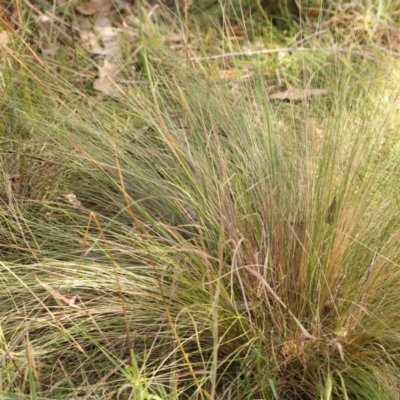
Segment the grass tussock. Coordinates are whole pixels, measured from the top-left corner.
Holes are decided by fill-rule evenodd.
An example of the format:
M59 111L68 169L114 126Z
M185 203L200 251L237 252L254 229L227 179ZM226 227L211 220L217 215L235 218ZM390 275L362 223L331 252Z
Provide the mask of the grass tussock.
M250 80L220 83L208 79L212 65L194 62L189 70L176 64L164 75L143 50L142 61L148 85L125 87L110 98L97 99L59 74L48 73L54 65L39 63L34 57L16 52L17 44L2 73L1 102L1 149L2 175L0 219L1 257L0 388L3 398L37 398L202 399L397 399L400 372L399 265L398 237L399 137L397 119L396 65L318 52L290 54L291 65L302 66L301 74L291 80L308 88L326 88L328 95L294 102L269 101L268 84L260 66Z

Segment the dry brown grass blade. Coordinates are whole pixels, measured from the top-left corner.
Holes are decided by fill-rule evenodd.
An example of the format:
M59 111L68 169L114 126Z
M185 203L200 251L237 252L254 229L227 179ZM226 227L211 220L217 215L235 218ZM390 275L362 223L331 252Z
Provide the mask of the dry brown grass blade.
M336 196L335 196L328 209L327 216L327 222L330 224L332 224L334 216L336 211L337 205L337 200Z
M314 336L310 334L307 330L288 308L287 306L282 300L276 293L264 278L264 277L257 272L252 270L250 267L246 266L244 268L253 275L259 279L259 280L276 300L279 304L281 304L284 309L287 310L290 315L294 320L303 334L304 338L308 339L317 340L317 337Z

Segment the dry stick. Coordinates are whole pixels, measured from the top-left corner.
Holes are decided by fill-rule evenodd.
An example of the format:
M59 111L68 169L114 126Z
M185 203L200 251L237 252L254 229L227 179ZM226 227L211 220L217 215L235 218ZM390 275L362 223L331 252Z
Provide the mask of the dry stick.
M312 339L316 340L317 338L309 333L306 329L301 323L288 308L284 302L281 299L267 282L262 275L261 275L257 272L252 270L249 266L244 266L245 269L260 280L260 281L273 296L279 304L281 304L284 309L288 311L289 314L294 320L300 329L305 338Z
M329 51L336 52L353 55L362 56L370 59L375 61L375 56L369 53L358 51L354 51L338 47L316 48L308 48L304 47L294 48L289 47L289 48L268 49L253 51L237 52L221 54L212 56L200 57L193 57L189 58L189 61L202 61L213 60L218 59L231 58L239 56L253 56L257 55L278 53L285 52L301 51L305 52L310 51ZM395 56L400 56L400 53L391 52L388 54Z
M295 41L291 44L288 46L293 48L315 37L319 36L329 31L326 29L324 30L318 31L303 38L297 41Z

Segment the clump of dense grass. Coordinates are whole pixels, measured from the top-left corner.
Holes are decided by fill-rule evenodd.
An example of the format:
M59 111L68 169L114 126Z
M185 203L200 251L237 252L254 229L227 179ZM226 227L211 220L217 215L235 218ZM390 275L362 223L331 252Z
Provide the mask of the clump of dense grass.
M2 100L2 160L3 180L1 216L1 385L2 397L13 398L9 393L56 398L79 396L102 398L169 399L313 399L317 398L380 399L398 398L400 332L398 304L399 264L398 186L399 136L395 118L396 107L395 72L377 61L354 62L350 57L316 54L292 54L292 63L303 66L298 82L328 90L328 96L294 103L273 103L268 98L265 79L259 70L250 81L221 85L209 80L209 70L196 62L190 69L178 66L166 76L154 71L143 51L143 61L149 85L118 90L114 99L97 100L25 54L16 56L3 73Z

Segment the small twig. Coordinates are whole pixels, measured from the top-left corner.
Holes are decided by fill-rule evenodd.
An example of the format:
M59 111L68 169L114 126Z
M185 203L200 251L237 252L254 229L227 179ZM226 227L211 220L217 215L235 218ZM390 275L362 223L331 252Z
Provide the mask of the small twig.
M318 31L305 37L297 41L294 41L291 45L290 43L289 48L292 48L304 43L309 40L316 37L321 35L327 32L328 30L326 29L324 30Z
M210 80L211 83L218 84L226 84L235 82L239 82L247 80L254 76L254 71L241 76L229 78L222 78ZM149 86L152 84L147 81L143 81L123 79L118 79L117 82L124 85L134 85ZM171 84L167 82L158 82L155 84L159 87L169 87ZM180 87L184 87L183 83L178 81L173 84Z
M289 47L287 48L268 49L253 51L237 52L221 54L216 55L212 56L200 57L192 57L188 60L193 61L203 61L219 59L230 58L242 56L252 56L266 54L271 54L283 52L287 52L300 51L304 52L315 51L315 52L320 51L336 52L341 53L359 56L374 60L375 56L367 52L355 51L338 47L316 48L311 48L301 47L295 48ZM400 53L393 52L389 52L389 54L397 57L400 56Z
M125 79L118 79L117 82L121 84L130 85L141 85L150 86L151 84L150 82L146 81L129 80ZM167 87L170 85L168 83L158 82L157 82L156 86Z

